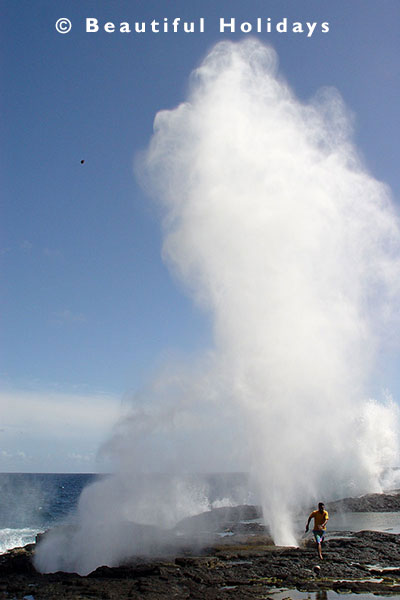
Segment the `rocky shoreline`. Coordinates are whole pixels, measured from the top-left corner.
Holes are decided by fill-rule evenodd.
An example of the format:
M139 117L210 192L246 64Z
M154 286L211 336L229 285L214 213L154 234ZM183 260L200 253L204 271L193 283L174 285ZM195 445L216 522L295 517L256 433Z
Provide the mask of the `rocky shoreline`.
M342 512L400 512L400 490L394 490L389 493L383 493L367 494L357 498L347 498L337 501L329 503L329 513Z
M208 542L201 552L182 546L180 551L163 558L134 558L127 563L116 567L101 566L87 576L70 573L39 574L32 564L36 544L10 551L0 556L0 600L48 600L69 599L73 600L114 599L151 600L172 598L181 599L215 600L227 598L242 599L269 599L278 589L287 588L286 598L290 598L290 590L309 592L323 592L329 590L358 593L369 592L400 597L400 556L400 535L373 531L345 532L329 536L324 546L324 561L318 561L313 541L308 538L299 548L275 547L264 529L256 520L260 510L255 507L240 507L233 509L219 509L182 522L179 527L190 538L192 527L210 530L218 523L218 527L224 526L227 536L209 535ZM391 506L393 496L400 500L400 494L379 495L379 511L382 505ZM359 499L359 505L373 505L375 499L370 496Z

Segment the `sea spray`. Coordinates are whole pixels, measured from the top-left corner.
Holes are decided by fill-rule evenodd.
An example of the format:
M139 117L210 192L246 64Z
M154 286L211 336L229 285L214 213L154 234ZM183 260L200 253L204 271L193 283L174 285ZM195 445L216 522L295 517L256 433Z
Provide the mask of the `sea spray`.
M143 163L151 185L164 210L164 257L174 273L213 320L215 344L215 378L228 383L224 401L234 403L245 428L250 451L250 463L262 500L264 515L277 544L295 544L291 513L319 497L380 489L383 465L397 465L396 412L393 404L379 405L380 425L375 431L366 425L371 413L371 403L366 402L375 359L389 323L397 323L397 301L399 289L399 227L388 189L366 171L351 140L352 124L337 90L323 89L308 105L299 101L277 72L276 52L252 39L239 44L219 43L193 75L189 100L172 111L159 112L155 120L154 135Z
M338 91L325 89L308 103L300 102L279 74L275 52L254 39L239 43L224 42L216 45L192 76L188 100L173 110L158 113L150 146L137 163L141 179L162 206L164 238L163 257L174 275L213 322L214 346L195 368L169 370L153 382L144 398L136 398L131 417L121 421L107 447L119 465L116 475L85 490L78 511L78 529L63 550L62 536L40 544L35 564L42 570L88 570L100 564L114 564L133 554L160 550L148 530L139 529L136 536L122 536L124 522L167 528L185 515L207 508L207 495L172 480L162 488L141 486L136 473L147 470L213 470L213 465L239 463L251 472L266 521L277 544L296 544L294 514L316 500L381 490L386 469L398 464L397 411L390 399L379 402L368 398L376 354L384 348L387 330L397 331L399 301L399 226L388 189L366 171L351 140L351 122Z

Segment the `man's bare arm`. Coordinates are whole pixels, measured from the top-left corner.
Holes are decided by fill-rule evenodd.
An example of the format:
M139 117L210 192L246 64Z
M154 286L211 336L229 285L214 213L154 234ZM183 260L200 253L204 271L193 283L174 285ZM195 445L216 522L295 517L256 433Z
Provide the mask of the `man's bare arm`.
M305 530L305 532L308 532L309 528L309 525L312 518L312 516L310 515L307 522Z

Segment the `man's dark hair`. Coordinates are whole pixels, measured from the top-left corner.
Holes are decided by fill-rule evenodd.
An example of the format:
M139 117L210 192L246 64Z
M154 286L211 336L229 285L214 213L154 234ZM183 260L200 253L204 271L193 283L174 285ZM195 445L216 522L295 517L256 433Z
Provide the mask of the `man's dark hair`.
M324 507L324 503L323 502L319 502L318 507L319 508Z

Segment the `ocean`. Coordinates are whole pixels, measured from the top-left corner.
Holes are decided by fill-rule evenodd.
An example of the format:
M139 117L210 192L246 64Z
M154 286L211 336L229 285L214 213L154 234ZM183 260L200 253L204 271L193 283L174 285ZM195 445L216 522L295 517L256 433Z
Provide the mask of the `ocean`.
M0 473L0 553L34 542L37 534L47 529L73 520L80 494L87 485L107 475L85 474L58 474ZM196 482L201 481L200 489L204 491L204 511L209 503L212 507L255 503L254 498L248 490L248 477L241 473L196 475ZM170 477L169 475L142 475L141 477L161 479Z
M71 518L75 510L80 494L84 487L100 476L92 474L42 474L20 473L0 473L0 554L11 548L22 546L35 541L37 533L42 532L51 527L65 522Z
M18 473L0 474L0 553L34 542L37 534L55 526L73 521L79 497L84 487L107 475L85 474L40 474ZM207 502L209 507L232 506L243 504L257 504L256 498L249 490L248 477L241 473L196 475L196 482L200 477L207 500L203 506L203 510L207 510ZM335 532L368 530L385 531L393 533L400 533L400 513L359 513L331 514L329 525L329 535L335 536ZM304 531L304 525L308 515L295 519L299 537ZM169 477L165 475L144 476L145 477Z

